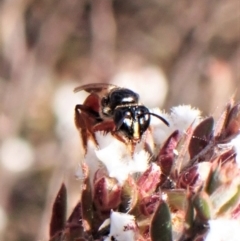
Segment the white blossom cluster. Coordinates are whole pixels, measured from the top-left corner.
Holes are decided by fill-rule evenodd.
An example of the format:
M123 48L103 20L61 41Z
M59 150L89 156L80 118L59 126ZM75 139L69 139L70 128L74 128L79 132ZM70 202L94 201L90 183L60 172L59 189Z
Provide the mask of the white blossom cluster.
M88 166L92 173L94 173L98 170L100 166L104 165L106 168L110 177L115 177L118 181L122 185L129 175L136 173L142 173L148 168L150 155L143 148L145 137L143 139L136 147L133 154L127 149L125 144L118 140L110 133L105 134L99 131L95 133L95 135L99 146L97 148L94 144L93 141L89 140L88 145L88 150L85 159ZM173 131L178 130L184 131L192 124L197 125L201 119L199 110L192 108L188 105L175 107L171 109L171 114L162 113L159 109L154 109L153 113L160 115L170 123L169 127L153 116L151 120L152 135L154 144L156 146L163 144ZM90 173L92 179L94 175Z
M183 132L191 125L197 125L201 119L199 110L192 108L188 106L180 106L172 108L171 113L167 114L157 109L152 110L153 113L160 115L168 121L171 127L167 126L154 116L151 117L150 131L145 134L140 142L136 146L133 153L127 148L125 144L116 138L110 133L105 133L98 131L94 134L98 145L97 147L92 140L88 140L88 146L85 158L86 164L88 165L90 172L90 179L93 185L94 175L101 168L107 170L108 176L117 180L119 185L122 186L128 177L133 175L136 173L142 173L148 169L149 165L150 155L144 148L144 143L153 141L152 148L160 146L164 143L171 133L177 129ZM110 222L110 235L104 240L133 241L135 240L136 229L136 225L134 217L131 215L112 211L109 222Z
M201 121L201 112L197 109L193 108L188 105L180 105L182 106L173 107L169 114L156 109L151 110L153 113L161 116L169 122L169 127L167 126L157 118L151 115L150 131L147 131L140 142L136 146L133 153L127 149L125 144L117 139L110 133L96 132L95 135L98 146L91 140L88 141L88 146L85 159L90 171L90 178L93 183L95 173L102 168L106 171L109 177L115 178L120 186L123 186L128 177L138 173L142 173L148 169L151 156L144 148L144 143L149 141L149 144L152 140L151 148L160 148L171 134L176 130L179 130L183 135L189 127L195 128ZM137 225L134 216L127 214L112 211L108 221L110 226L110 233L105 239L105 241L115 240L122 241L136 241ZM206 241L236 241L240 240L240 222L235 220L219 219L209 221L209 231L206 237ZM240 167L240 134L227 144L232 146L236 152L236 161Z

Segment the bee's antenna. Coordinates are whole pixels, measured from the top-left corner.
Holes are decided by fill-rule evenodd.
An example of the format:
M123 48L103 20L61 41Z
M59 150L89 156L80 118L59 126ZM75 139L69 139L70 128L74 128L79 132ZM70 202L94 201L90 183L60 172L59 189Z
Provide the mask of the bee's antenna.
M160 116L154 113L148 112L149 113L145 113L140 116L147 115L151 115L156 117L166 124L168 126L170 126L169 122L167 120Z
M162 121L162 123L163 121L165 125L166 124L168 126L170 126L168 121L166 120L162 117L156 114L152 113L149 112L148 114L156 117Z

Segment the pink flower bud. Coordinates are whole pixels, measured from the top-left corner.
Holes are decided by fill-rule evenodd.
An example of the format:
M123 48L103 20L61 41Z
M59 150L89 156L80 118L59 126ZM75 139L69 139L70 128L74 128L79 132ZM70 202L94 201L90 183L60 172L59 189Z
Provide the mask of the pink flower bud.
M98 209L102 211L110 211L111 209L115 209L120 204L121 198L121 193L122 189L115 178L111 178L105 175L94 181L93 189L94 187L93 196L94 202ZM99 175L98 171L96 174L98 173Z
M201 187L206 180L210 171L211 166L212 164L208 162L202 162L189 168L183 172L182 172L178 178L177 185L178 188L188 189L195 192Z
M160 201L161 197L160 198L160 194L153 194L153 195L146 197L144 197L141 201L139 205L140 211L141 211L143 215L148 216L153 214Z
M160 173L161 175L160 167L154 163L152 163L148 169L143 173L139 179L138 178L137 184L141 192L147 193L151 193L156 190L157 186L158 186L160 179Z
M156 162L161 168L163 175L164 173L167 177L170 173L174 162L174 151L177 145L180 138L180 134L178 130L177 130L173 132L167 140L161 149L157 157Z
M197 181L199 176L198 171L198 167L196 166L192 166L185 171L181 173L178 179L177 186L179 188L183 188L185 189L190 188L190 190L192 190Z

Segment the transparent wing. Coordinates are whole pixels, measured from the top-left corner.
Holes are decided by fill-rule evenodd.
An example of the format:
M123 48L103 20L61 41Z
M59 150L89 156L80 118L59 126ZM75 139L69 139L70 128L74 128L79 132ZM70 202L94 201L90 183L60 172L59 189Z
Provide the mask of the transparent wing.
M89 93L93 93L94 91L94 93L105 92L115 88L118 88L118 86L112 84L104 83L90 83L92 84L88 84L76 87L74 90L75 93L83 90Z

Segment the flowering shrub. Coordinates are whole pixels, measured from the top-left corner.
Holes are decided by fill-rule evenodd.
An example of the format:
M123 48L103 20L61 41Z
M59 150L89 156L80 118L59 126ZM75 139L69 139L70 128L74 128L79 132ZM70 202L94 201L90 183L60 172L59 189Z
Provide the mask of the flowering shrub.
M92 134L94 138L89 137L86 146L86 152L82 167L84 177L81 198L70 216L66 222L66 189L63 183L54 204L50 228L51 241L64 241L71 240L82 241L86 240L111 241L198 241L202 240L211 241L230 241L239 240L240 234L240 140L240 105L230 101L219 120L215 123L212 117L202 118L200 111L189 106L180 106L172 108L170 114L164 113L157 109L151 111L162 116L169 122L170 128L153 116L149 130L145 132L140 142L133 147L129 143L120 140L111 132L96 131Z

